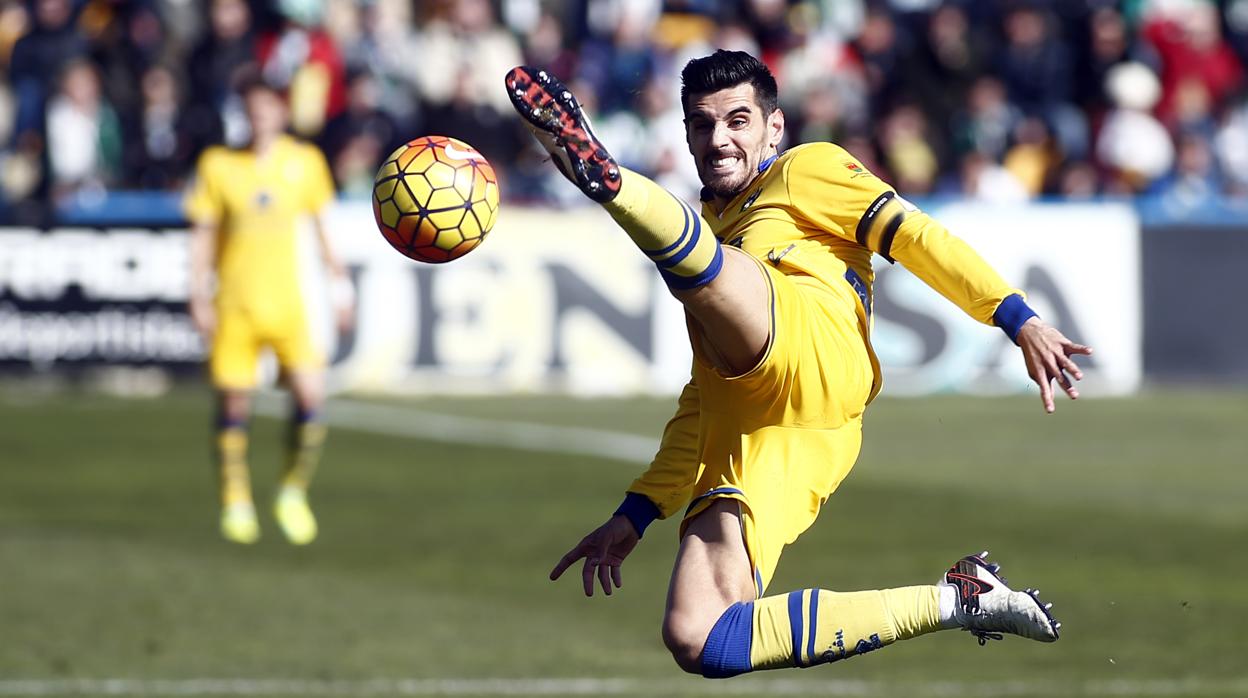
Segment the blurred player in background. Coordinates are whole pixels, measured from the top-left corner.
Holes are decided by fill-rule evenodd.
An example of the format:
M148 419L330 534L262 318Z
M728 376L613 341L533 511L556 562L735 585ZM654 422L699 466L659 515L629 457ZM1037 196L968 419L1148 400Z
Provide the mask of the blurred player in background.
M340 331L353 323L350 280L329 244L321 213L335 193L326 160L316 148L286 135L288 108L282 93L255 75L243 79L240 90L251 129L250 143L242 148L211 147L202 154L184 206L192 224L190 310L196 326L210 344L210 374L219 399L215 441L222 509L219 528L227 540L250 544L260 537L247 462L248 424L260 353L266 346L274 351L294 399L286 465L274 504L274 515L287 538L294 544L307 544L317 536L317 523L307 503L307 490L320 457L327 429L320 417L325 395L324 357L311 338L298 271L296 225L304 215L311 218L335 299L335 319Z
M1019 290L1010 286L967 245L903 199L847 152L827 142L778 151L785 130L774 78L763 64L746 53L723 51L690 62L681 74L687 140L704 187L701 215L648 179L620 167L594 135L572 92L545 71L516 67L505 79L513 103L564 175L606 209L654 264L686 311L695 359L692 375L650 468L632 484L620 509L557 562L552 580L581 558L584 591L592 596L595 576L606 594L621 585L621 566L651 521L685 510L663 626L664 641L683 670L720 678L756 670L831 662L942 628L964 628L983 642L1007 632L1046 642L1057 640L1059 626L1033 592L1011 590L996 573L1000 567L975 554L955 562L939 584L845 593L808 589L764 597L783 548L812 524L822 504L850 471L860 449L862 413L880 388L879 365L869 342L873 253L898 261L981 323L998 325L1019 345L1047 412L1054 410L1052 380L1074 398L1081 373L1069 356L1091 351L1070 341L1031 312ZM846 526L869 528L869 522L845 522Z

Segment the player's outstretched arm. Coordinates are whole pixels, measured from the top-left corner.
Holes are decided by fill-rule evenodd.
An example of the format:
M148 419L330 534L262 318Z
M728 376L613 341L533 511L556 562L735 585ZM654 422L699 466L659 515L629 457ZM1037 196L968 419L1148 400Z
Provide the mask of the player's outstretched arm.
M1036 317L1032 317L1024 323L1017 334L1016 341L1022 352L1029 376L1039 386L1042 403L1046 412L1052 414L1055 410L1053 380L1057 383L1071 399L1077 399L1079 394L1073 382L1083 378L1082 372L1070 357L1075 354L1088 355L1093 353L1092 348L1072 342L1059 331Z
M582 570L583 586L586 596L593 596L595 575L605 594L610 596L614 588L622 587L621 567L624 560L636 546L640 538L633 524L623 514L617 514L582 539L579 543L560 559L550 574L550 580L556 580L577 561L583 558L584 562Z

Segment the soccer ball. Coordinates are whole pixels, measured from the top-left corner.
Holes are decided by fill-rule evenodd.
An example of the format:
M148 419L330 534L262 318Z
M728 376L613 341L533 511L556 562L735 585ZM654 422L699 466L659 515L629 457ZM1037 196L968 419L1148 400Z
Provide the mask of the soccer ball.
M426 136L412 140L395 150L382 164L375 179L372 201L375 220L385 239L398 251L411 259L431 263L443 263L462 257L480 244L495 222L499 206L499 190L494 169L476 149L457 139L441 136Z

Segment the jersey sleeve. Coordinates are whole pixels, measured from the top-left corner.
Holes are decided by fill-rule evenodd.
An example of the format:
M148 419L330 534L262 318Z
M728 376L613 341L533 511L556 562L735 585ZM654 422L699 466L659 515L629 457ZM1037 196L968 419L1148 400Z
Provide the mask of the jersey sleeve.
M845 150L829 142L802 147L789 164L787 182L793 207L814 227L853 241L892 262L898 261L923 281L976 320L985 324L1000 324L994 314L1005 299L1023 293L1012 287L966 243L952 234L942 225L910 204Z
M617 512L628 516L640 534L654 518L666 518L677 512L689 502L696 477L699 460L697 455L700 400L697 384L692 379L682 390L676 411L665 427L659 449L647 470L630 485L625 501Z
M216 166L217 158L213 149L208 149L200 157L194 174L186 190L183 201L183 211L188 220L194 224L205 223L217 223L223 218L224 202L216 175Z
M305 184L305 206L310 213L318 213L333 200L335 193L334 184L328 164L324 156L319 149L308 143L305 147L306 171L308 180Z

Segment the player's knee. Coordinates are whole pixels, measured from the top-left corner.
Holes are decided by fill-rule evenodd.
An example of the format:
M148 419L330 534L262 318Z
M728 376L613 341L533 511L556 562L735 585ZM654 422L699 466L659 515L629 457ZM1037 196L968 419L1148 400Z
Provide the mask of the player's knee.
M668 613L664 619L662 631L664 643L681 669L687 672L700 675L702 671L702 654L709 631L706 624L688 616Z

